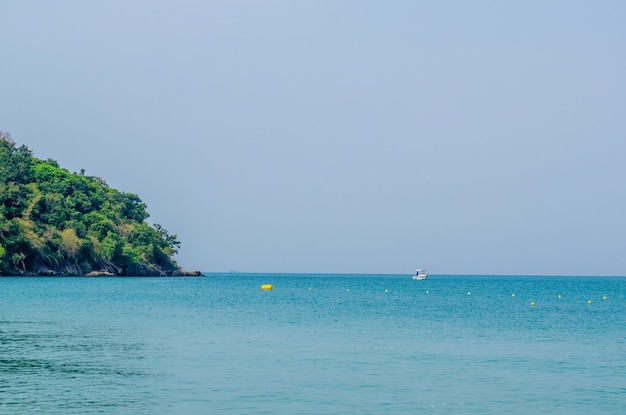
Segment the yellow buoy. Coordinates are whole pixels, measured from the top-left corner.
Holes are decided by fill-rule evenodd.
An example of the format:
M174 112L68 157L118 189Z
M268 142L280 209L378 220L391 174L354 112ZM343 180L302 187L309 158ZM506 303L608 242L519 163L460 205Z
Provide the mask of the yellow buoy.
M587 304L592 304L592 302L593 301L589 300L588 299Z
M515 297L515 294L514 293L510 296Z
M535 302L534 301L529 304L534 307L535 306Z
M350 289L347 289L346 292L350 292Z
M426 294L430 294L430 291L426 291Z
M606 301L607 299L607 297L605 296L603 296L603 300Z
M468 290L467 295L471 295L471 292L469 291Z
M274 287L270 284L264 284L262 285L261 286L261 290L272 290L273 288Z
M310 291L312 291L312 288L310 287L307 289Z
M387 289L385 289L385 293L388 293L390 291Z
M562 295L560 294L556 297L559 299L563 298L562 297Z

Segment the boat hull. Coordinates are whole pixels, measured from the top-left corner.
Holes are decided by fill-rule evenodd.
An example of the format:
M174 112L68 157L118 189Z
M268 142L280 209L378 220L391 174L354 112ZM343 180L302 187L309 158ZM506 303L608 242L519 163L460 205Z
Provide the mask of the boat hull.
M419 268L418 268L412 278L414 280L424 280L427 278L427 274L426 270Z

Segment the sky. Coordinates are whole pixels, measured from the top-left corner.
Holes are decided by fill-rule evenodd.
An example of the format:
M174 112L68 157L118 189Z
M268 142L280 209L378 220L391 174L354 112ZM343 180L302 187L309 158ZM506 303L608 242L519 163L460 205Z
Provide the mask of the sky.
M191 1L15 1L0 0L0 130L9 132L16 143L28 145L39 158L56 160L67 170L100 177L116 189L137 194L148 206L149 222L161 224L183 242L176 259L185 268L213 272L357 273L413 274L419 266L433 274L626 275L626 108L626 1L400 1L338 0Z

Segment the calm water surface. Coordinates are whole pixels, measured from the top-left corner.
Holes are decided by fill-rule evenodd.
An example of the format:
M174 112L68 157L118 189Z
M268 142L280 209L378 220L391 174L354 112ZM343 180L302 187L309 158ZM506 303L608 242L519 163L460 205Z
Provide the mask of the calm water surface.
M0 278L0 414L216 414L500 414L504 413L595 414L626 414L626 278L432 276L426 281L411 281L410 276L360 275L210 274L204 278ZM273 283L273 291L260 291L260 284Z

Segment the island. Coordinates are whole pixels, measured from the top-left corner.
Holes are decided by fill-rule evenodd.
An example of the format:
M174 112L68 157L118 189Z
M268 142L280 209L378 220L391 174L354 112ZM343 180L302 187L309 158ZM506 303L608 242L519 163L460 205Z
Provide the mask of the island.
M99 177L85 175L85 171L74 173L60 167L57 161L37 159L28 147L16 145L8 133L0 132L0 275L9 276L202 276L199 271L184 271L173 258L180 246L178 239L159 224L149 225L147 207L136 194L115 190Z

